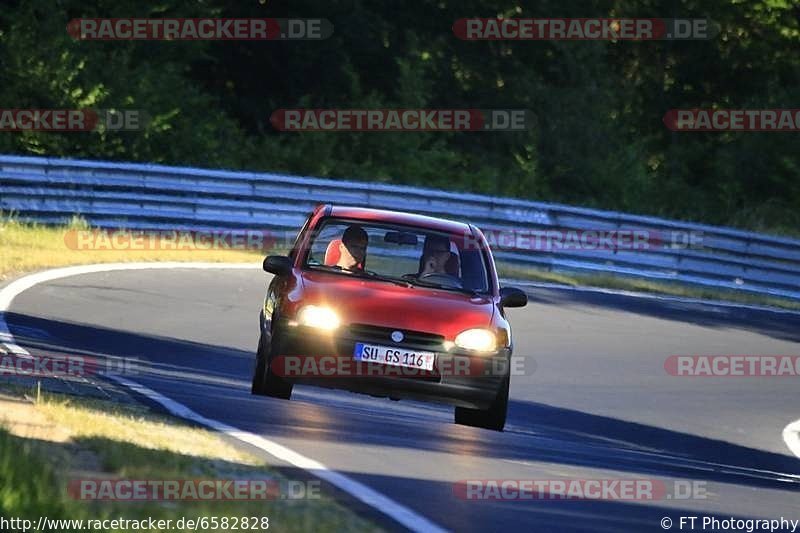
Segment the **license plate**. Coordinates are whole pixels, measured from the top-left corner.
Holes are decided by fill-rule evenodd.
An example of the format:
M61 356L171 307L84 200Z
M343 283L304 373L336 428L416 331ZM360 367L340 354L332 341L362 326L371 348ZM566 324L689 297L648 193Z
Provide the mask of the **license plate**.
M355 347L354 358L359 361L372 362L395 366L411 368L431 371L433 369L435 353L429 352L425 352L411 351L400 348L360 343L356 343Z

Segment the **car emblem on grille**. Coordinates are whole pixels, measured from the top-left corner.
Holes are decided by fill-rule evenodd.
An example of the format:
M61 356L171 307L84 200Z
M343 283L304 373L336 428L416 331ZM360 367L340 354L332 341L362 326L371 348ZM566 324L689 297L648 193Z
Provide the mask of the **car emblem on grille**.
M400 331L393 331L391 334L391 339L395 342L399 342L403 341L404 337L403 333Z

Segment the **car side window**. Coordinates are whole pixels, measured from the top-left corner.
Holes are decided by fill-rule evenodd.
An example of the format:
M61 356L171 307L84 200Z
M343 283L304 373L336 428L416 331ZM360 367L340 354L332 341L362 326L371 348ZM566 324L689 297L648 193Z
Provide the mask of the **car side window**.
M461 250L461 271L463 284L465 288L483 291L487 290L486 279L487 274L482 256L480 250Z
M343 233L347 226L346 224L327 224L319 230L319 232L314 237L308 257L307 263L313 265L320 265L325 264L326 253L331 242L341 239Z

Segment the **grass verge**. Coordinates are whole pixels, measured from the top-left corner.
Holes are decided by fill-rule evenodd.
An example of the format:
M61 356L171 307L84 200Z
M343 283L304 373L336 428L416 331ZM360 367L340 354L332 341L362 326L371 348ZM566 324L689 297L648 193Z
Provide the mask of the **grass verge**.
M70 225L63 227L54 227L21 223L14 219L0 215L0 281L26 272L57 267L85 264L119 262L164 261L237 262L259 262L266 252L232 249L184 250L118 250L96 249L76 250L67 245L66 236L69 230L87 230L86 222L76 218Z
M77 499L66 490L71 480L88 479L162 480L267 480L284 495L289 480L267 465L262 459L230 443L215 433L189 425L178 419L152 412L146 407L46 394L35 405L21 402L3 403L17 409L35 409L32 413L18 415L16 420L32 420L42 416L54 427L49 431L38 431L35 438L15 437L13 424L0 431L0 516L30 519L36 522L41 515L53 519L80 520L102 520L122 518L128 520L172 520L169 531L193 531L191 527L176 528L179 519L269 517L269 527L283 531L376 531L375 527L330 498L321 496L313 485L301 485L307 488L306 497L286 499L274 493L272 499L255 501L234 500L214 501L102 501ZM210 527L205 531L226 531L234 528L230 522L227 527ZM79 529L73 525L58 527L59 532ZM130 531L130 528L110 527L104 531ZM61 438L49 440L48 434L60 434ZM162 531L146 527L136 529L142 531ZM291 480L295 487L300 487L300 480ZM39 419L38 427L46 424Z

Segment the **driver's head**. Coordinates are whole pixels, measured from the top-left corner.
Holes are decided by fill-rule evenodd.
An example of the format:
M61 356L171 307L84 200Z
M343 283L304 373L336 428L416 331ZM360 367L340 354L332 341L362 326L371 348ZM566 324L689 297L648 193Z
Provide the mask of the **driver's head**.
M368 236L365 230L359 225L350 225L344 232L341 240L340 249L340 258L337 265L343 268L350 269L356 268L364 263L368 242Z
M446 265L451 256L450 240L446 237L431 235L426 239L423 251L421 270L420 274L441 273L446 273Z

